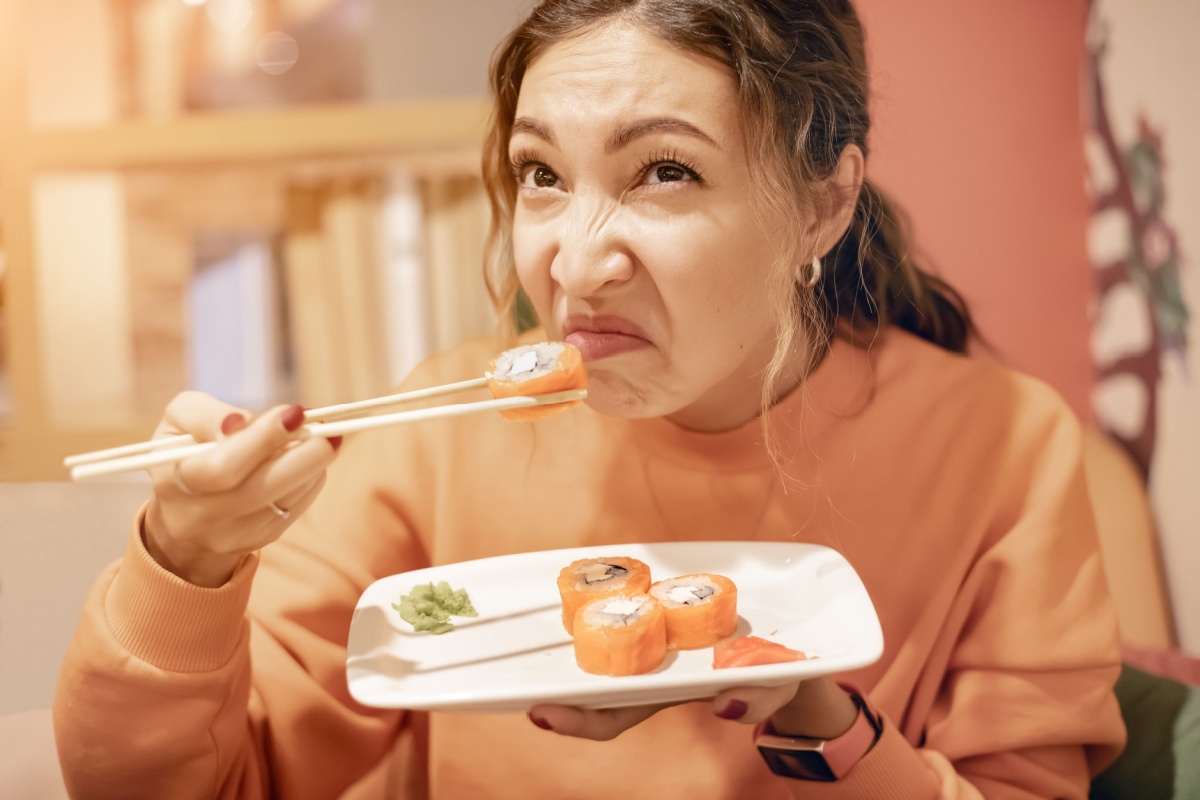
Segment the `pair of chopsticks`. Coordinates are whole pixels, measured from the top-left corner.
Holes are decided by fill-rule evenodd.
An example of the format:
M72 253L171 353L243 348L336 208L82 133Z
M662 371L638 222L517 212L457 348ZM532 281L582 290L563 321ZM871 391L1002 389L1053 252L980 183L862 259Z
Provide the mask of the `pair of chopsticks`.
M409 422L581 400L587 397L586 389L454 404L366 417L345 418L371 409L468 391L486 386L487 378L478 378L454 383L354 402L334 405L306 411L301 433L305 438L318 437L326 438ZM62 463L71 470L71 478L77 481L139 470L159 465L173 463L216 447L218 442L197 442L187 433L103 450L69 456Z

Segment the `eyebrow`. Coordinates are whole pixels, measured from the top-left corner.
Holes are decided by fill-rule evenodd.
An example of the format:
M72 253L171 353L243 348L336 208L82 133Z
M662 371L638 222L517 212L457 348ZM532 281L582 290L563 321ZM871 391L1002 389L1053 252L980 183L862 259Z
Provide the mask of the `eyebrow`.
M700 139L719 149L717 142L698 127L684 120L676 118L653 118L636 121L620 128L610 137L605 146L606 153L616 152L638 138L655 133L664 132L678 133ZM542 139L553 146L556 146L555 138L549 127L539 120L527 117L520 117L514 120L512 133L528 133Z
M669 132L682 134L703 140L713 146L718 147L717 143L707 134L699 128L684 120L676 118L657 118L636 121L616 131L606 144L606 152L612 153L624 147L637 138L660 132Z
M527 117L519 117L514 120L512 128L512 134L523 133L528 133L538 137L544 140L551 145L556 145L555 139L552 133L546 125L535 119Z

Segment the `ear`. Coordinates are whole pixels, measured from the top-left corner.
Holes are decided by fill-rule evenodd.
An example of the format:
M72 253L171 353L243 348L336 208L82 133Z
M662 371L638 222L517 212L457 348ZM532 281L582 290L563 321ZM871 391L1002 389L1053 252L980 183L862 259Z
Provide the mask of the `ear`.
M827 181L827 187L833 201L833 212L829 220L818 230L815 242L815 255L822 257L830 251L846 232L853 218L858 199L865 176L865 156L857 145L852 144L845 147L839 157L838 163Z

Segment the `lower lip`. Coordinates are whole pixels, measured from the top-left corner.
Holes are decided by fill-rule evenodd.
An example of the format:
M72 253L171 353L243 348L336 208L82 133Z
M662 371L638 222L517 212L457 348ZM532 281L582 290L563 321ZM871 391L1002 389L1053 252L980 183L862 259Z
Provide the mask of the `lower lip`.
M624 334L577 331L566 335L565 341L577 348L580 352L584 361L593 361L644 348L649 347L650 343L646 340L639 337Z

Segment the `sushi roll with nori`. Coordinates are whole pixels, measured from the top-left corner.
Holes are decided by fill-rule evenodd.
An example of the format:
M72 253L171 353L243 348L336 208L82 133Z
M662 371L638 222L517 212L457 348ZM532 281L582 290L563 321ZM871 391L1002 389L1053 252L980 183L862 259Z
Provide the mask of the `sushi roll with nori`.
M650 588L649 593L663 606L666 620L668 646L673 649L695 649L708 647L735 632L737 627L737 588L729 578L715 574L690 574L656 582Z
M583 670L593 674L615 676L637 675L652 671L663 663L667 650L665 619L662 606L649 594L618 594L592 601L577 611L574 623L574 651L577 664Z
M489 363L486 375L488 386L493 396L498 399L519 396L528 396L583 389L587 389L587 378L580 351L566 342L542 342L506 350ZM504 418L514 420L533 420L551 416L561 411L579 404L580 399L567 402L510 409L499 412Z
M599 598L620 593L644 593L650 588L650 569L644 562L628 557L609 557L576 560L561 570L557 581L562 603L562 621L568 633L573 633L576 611L585 604Z

